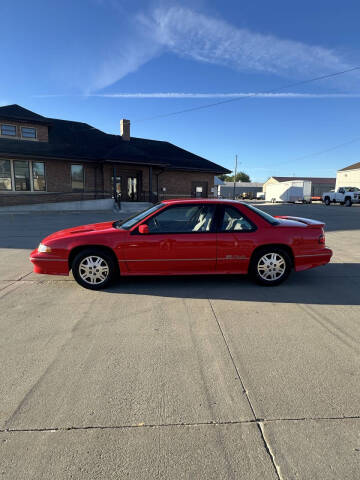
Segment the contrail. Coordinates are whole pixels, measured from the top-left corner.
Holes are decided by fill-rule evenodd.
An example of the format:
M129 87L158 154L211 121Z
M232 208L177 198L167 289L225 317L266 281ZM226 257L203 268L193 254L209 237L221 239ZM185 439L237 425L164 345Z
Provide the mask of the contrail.
M228 98L261 98L290 99L294 98L315 99L358 98L360 98L360 94L344 93L327 93L321 94L285 92L281 93L253 93L249 92L229 93L194 93L172 92L154 92L150 93L140 92L132 93L120 92L122 93L96 94L68 95L66 94L42 94L32 96L38 98L74 97L82 97L86 98L90 97L111 98L153 99L177 99Z

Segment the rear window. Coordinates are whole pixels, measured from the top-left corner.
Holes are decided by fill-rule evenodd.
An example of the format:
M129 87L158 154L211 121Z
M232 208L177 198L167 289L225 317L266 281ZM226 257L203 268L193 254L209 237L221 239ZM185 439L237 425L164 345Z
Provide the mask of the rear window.
M260 216L266 221L272 225L276 225L280 224L280 221L269 214L268 214L261 210L251 205L247 204L245 206Z

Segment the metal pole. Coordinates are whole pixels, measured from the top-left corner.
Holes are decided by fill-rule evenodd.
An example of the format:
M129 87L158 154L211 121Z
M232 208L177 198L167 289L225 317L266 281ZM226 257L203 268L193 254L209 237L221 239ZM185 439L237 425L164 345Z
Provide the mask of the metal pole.
M153 173L152 166L149 166L149 202L153 202L152 184Z
M233 199L235 199L236 180L237 169L238 155L235 155L235 163L234 178L233 195Z
M116 192L117 194L116 187L116 168L114 165L113 170L113 197L116 202Z

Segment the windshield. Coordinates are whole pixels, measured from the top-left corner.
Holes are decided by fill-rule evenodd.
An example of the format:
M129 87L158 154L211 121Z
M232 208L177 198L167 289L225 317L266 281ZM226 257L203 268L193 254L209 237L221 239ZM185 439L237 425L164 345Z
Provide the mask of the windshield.
M273 225L277 225L281 223L277 220L277 219L261 210L249 204L246 204L246 207L258 214L260 216L269 223Z
M131 216L123 220L119 220L113 223L114 228L119 228L128 230L140 221L145 218L152 213L156 212L158 210L164 206L164 204L162 203L158 203L152 207L145 210L141 212Z

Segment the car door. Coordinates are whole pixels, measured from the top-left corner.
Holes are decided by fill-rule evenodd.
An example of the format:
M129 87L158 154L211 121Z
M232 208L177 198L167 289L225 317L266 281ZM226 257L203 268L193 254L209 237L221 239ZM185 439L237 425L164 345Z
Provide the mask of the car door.
M344 198L344 196L345 190L341 188L336 192L335 197L335 198L337 202L342 202Z
M131 233L128 243L125 247L125 256L129 274L177 274L200 273L214 273L216 266L216 242L217 238L214 219L216 208L215 204L186 203L182 204L171 205L153 216L145 222L148 227L149 233L141 234L138 227Z
M231 204L223 207L219 216L218 236L217 253L217 260L216 271L220 273L247 273L249 261L252 253L256 245L256 241L258 234L258 228L241 210Z

